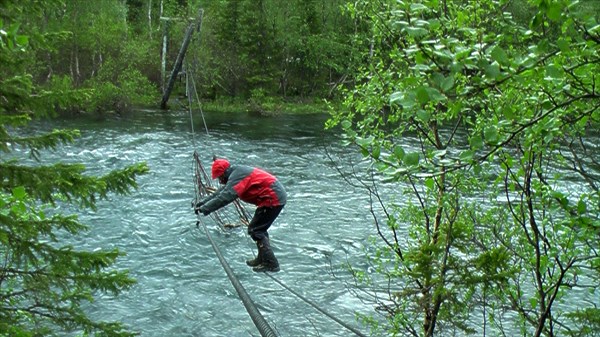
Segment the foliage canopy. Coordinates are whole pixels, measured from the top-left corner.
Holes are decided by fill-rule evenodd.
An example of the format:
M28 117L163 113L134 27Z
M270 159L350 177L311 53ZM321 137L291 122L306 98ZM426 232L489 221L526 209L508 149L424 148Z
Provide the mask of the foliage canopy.
M411 200L407 205L383 202L391 198L372 186L369 193L385 208L382 217L373 212L382 243L371 257L381 283L392 284L378 307L387 314L386 325L379 328L397 335L407 333L412 336L504 334L519 334L531 336L594 335L598 328L597 288L600 283L598 245L600 218L598 145L587 142L600 123L600 94L596 85L600 62L600 27L595 12L575 1L439 1L356 1L348 7L354 17L368 26L373 48L364 54L370 59L359 76L357 86L347 90L347 110L335 113L328 126L341 124L350 144L355 144L372 163L372 167ZM567 305L578 291L589 291L589 296L575 308ZM516 19L511 13L531 13L530 17ZM409 138L415 139L415 146L406 146ZM359 280L368 275L356 269ZM377 321L365 317L378 329Z

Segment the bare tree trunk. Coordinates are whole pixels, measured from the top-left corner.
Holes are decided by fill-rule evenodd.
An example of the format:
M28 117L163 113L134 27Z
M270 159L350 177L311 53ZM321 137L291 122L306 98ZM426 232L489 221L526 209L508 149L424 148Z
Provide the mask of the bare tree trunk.
M149 33L149 37L151 41L152 39L152 15L151 17L152 11L152 0L148 0L148 19Z
M80 72L79 61L78 52L78 48L76 48L75 51L75 64L76 80L76 84L79 85L81 76Z
M165 20L164 25L162 41L161 66L161 88L163 93L165 92L166 88L165 89L166 71L166 60L168 48L168 35L170 22L167 20Z
M78 54L77 46L73 46L73 48L71 51L70 73L72 80L75 85L79 85L80 75L79 65Z

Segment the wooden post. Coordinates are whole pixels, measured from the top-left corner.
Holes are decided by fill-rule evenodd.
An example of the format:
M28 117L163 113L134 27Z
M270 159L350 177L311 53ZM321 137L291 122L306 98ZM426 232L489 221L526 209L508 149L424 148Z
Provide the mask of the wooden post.
M173 69L171 73L169 81L163 93L161 104L161 109L166 109L168 100L178 74L181 69L183 62L184 57L190 42L196 24L200 27L201 25L203 10L199 10L199 17L197 23L191 23L188 27L185 35L184 40L179 52Z

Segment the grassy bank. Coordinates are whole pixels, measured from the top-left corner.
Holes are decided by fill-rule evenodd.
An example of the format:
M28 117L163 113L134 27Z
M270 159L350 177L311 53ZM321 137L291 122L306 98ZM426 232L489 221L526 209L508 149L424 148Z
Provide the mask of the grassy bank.
M284 100L279 98L267 97L261 97L261 99L249 99L245 100L237 98L224 98L202 102L202 109L208 111L227 113L238 112L245 112L264 116L284 114L301 114L324 113L328 113L332 108L337 109L341 108L341 102L331 102L318 98L314 98L290 100Z

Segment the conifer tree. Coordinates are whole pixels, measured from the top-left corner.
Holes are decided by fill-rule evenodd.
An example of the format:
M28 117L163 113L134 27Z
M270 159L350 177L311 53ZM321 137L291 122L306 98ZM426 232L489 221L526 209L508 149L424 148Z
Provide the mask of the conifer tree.
M44 166L40 161L29 166L14 153L14 149L25 149L38 161L45 151L73 141L80 133L76 130L57 130L42 134L33 134L25 128L32 119L52 116L53 108L67 106L84 98L90 92L80 91L48 92L35 85L26 66L36 52L44 51L51 52L52 41L49 36L23 27L24 12L30 19L52 6L60 5L60 1L21 1L17 3L3 2L0 6L0 150L2 154L0 158L0 336L58 336L70 331L91 335L114 336L131 336L136 335L118 322L104 322L91 319L82 308L82 304L92 301L98 293L119 294L135 283L126 271L116 270L113 266L117 258L124 254L117 249L86 251L65 243L62 239L85 231L88 227L79 221L77 215L64 215L53 210L51 206L66 202L79 206L94 209L96 202L112 193L126 194L136 187L135 177L148 171L145 163L136 164L101 176L86 175L84 165L59 163ZM54 40L65 33L51 34Z

